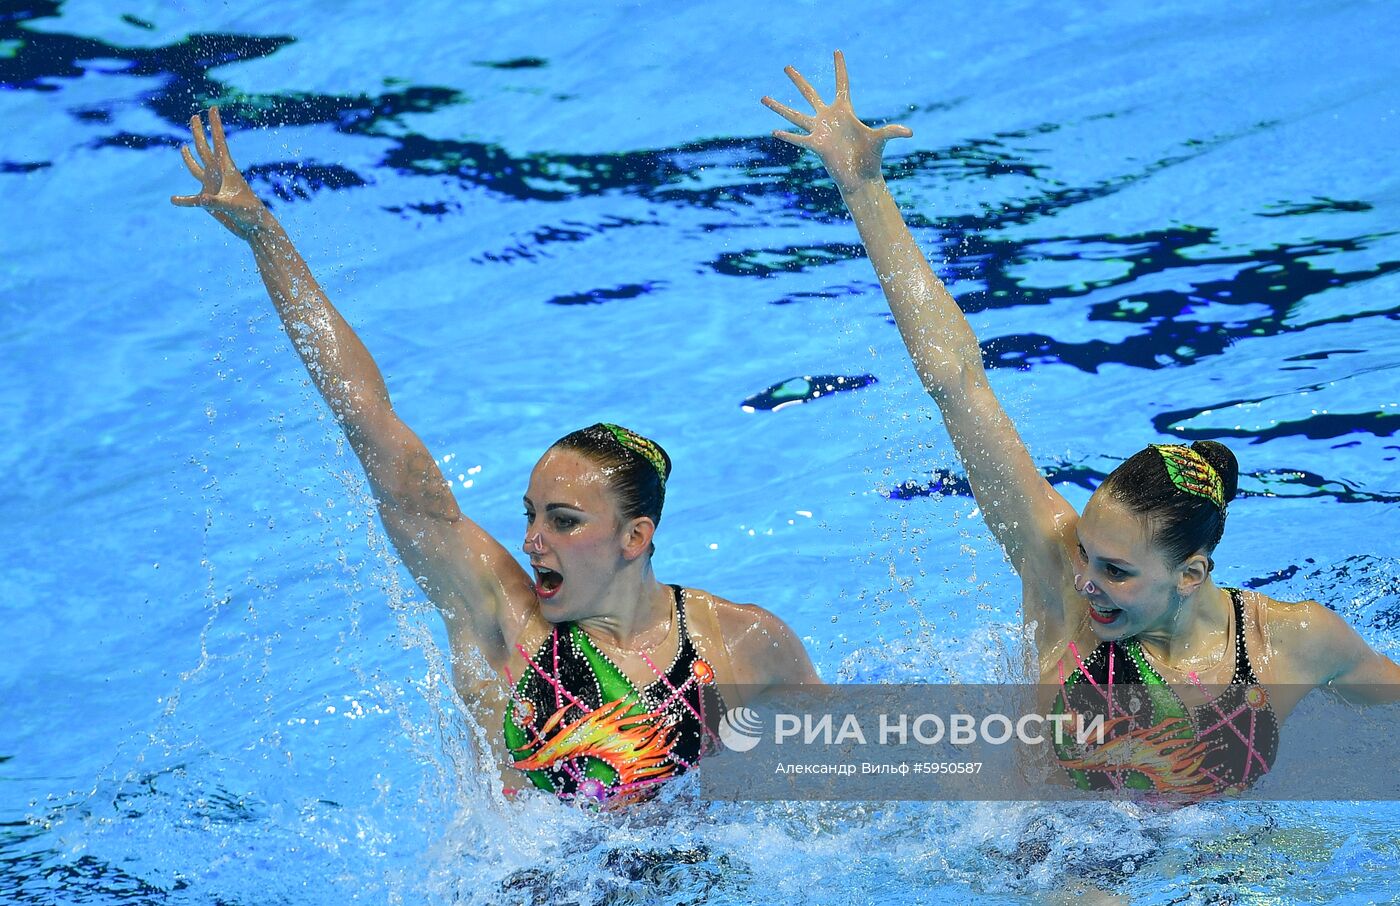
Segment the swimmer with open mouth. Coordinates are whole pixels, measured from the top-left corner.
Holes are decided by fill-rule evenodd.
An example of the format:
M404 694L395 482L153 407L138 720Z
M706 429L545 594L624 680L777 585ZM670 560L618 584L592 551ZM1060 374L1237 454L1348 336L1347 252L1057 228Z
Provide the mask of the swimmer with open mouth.
M715 733L727 700L736 705L770 687L820 682L802 643L783 621L768 610L658 581L650 565L672 462L659 444L622 426L602 423L569 433L550 446L533 471L525 500L527 572L498 541L463 514L437 461L393 408L383 377L362 341L328 299L283 227L249 187L231 158L218 107L209 108L207 133L201 116L190 119L193 146L180 149L186 166L200 186L198 193L171 198L177 206L203 208L232 233L248 243L274 306L305 365L364 468L385 530L409 571L446 621L459 691L482 723L502 727L497 746L509 790L528 783L566 797L621 805L645 797L716 749ZM479 651L495 673L495 694L482 695L482 678L461 673Z

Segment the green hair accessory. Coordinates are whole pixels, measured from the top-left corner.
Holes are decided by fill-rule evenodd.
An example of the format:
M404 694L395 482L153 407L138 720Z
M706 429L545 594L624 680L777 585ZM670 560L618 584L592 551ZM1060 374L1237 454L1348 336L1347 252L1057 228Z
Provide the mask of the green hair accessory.
M653 441L619 425L605 423L601 423L612 435L621 446L643 457L656 471L664 489L667 478L665 458L660 449Z
M1187 446L1171 444L1151 444L1161 456L1170 480L1176 488L1186 493L1210 500L1217 508L1224 510L1226 505L1222 480L1217 471L1195 450Z

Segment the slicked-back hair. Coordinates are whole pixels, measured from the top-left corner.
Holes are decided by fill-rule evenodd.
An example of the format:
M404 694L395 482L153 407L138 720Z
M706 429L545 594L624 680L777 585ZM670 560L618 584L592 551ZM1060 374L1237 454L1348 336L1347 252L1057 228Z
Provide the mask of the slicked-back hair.
M1207 498L1181 489L1172 480L1162 454L1152 445L1127 459L1107 477L1100 488L1134 512L1148 518L1153 538L1169 565L1177 566L1199 550L1209 557L1223 536L1227 510ZM1225 445L1212 441L1198 441L1189 447L1202 457L1219 475L1224 502L1228 503L1237 494L1238 464L1233 453Z

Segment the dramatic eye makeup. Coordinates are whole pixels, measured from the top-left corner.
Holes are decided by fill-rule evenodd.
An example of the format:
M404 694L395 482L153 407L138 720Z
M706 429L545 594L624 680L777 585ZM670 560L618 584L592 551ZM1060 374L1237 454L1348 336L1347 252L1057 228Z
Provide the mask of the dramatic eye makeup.
M1091 558L1088 554L1082 542L1078 542L1078 552L1087 564L1091 559L1101 564L1104 571L1110 578L1119 579L1128 577L1133 574L1119 561L1106 559L1101 557Z
M570 504L556 502L546 504L543 508L547 516L549 525L557 531L563 532L572 530L583 524L584 520L582 512ZM536 517L536 511L531 501L527 497L524 502L524 516L528 525L532 525Z

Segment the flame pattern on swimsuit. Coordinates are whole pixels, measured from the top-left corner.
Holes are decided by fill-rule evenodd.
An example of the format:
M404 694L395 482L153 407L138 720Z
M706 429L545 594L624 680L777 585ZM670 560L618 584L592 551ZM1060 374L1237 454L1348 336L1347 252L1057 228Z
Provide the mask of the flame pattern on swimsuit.
M1056 733L1055 755L1076 786L1088 790L1134 790L1189 800L1243 791L1269 771L1277 754L1279 722L1268 703L1268 694L1251 667L1245 643L1243 603L1238 590L1230 588L1235 633L1235 669L1228 687L1220 695L1191 710L1147 661L1136 639L1100 643L1087 660L1080 660L1076 646L1069 647L1077 667L1062 684L1051 713L1076 715L1085 723L1104 717L1102 742L1079 743L1068 733Z
M585 799L612 806L651 797L660 783L694 767L700 758L720 748L716 730L724 708L712 667L696 651L687 627L684 595L679 586L671 586L675 595L679 638L677 654L669 669L663 671L643 656L657 678L639 690L575 623L557 624L533 655L521 645L516 647L530 668L514 684L504 720L504 735L516 768L525 772L535 786L566 799Z

